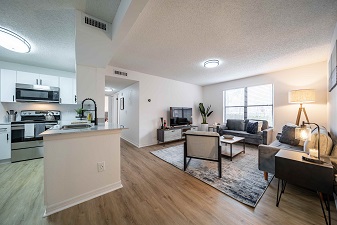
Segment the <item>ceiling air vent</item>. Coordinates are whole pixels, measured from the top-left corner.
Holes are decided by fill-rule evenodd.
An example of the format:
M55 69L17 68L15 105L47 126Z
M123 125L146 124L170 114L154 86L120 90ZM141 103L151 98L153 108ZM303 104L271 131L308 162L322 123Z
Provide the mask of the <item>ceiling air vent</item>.
M118 75L127 76L127 72L125 72L114 70L116 71L114 71L116 75Z
M105 31L107 30L107 24L99 21L95 19L91 18L87 16L85 16L84 20L85 24L87 24L94 27L101 29Z

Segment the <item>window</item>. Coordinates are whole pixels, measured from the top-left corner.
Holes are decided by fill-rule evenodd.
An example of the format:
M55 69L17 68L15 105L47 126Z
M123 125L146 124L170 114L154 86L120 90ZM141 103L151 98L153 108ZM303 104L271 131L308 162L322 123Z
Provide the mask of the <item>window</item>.
M273 126L273 84L267 84L263 85L233 89L224 91L224 122L228 119L252 119L267 120L270 126Z

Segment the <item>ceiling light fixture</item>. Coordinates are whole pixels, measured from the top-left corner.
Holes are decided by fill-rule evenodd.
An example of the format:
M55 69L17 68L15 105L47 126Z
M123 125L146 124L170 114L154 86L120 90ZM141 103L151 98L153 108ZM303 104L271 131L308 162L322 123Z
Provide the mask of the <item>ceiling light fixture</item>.
M113 89L109 87L105 87L105 91L108 92L112 92L113 90Z
M21 53L26 53L30 52L31 48L30 44L23 38L17 34L9 30L2 27L0 27L0 46L1 46L9 50Z
M219 64L219 60L211 59L212 60L208 60L204 62L204 67L209 68L213 68L218 66Z

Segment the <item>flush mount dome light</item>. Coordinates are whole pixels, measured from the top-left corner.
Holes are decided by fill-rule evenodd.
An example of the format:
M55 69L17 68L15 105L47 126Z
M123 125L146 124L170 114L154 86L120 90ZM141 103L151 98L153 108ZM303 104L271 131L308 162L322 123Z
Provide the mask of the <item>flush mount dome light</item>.
M219 60L211 59L213 60L208 60L204 62L204 67L209 68L213 68L218 66L219 64Z
M21 53L26 53L30 52L31 47L29 43L23 38L17 34L9 30L2 27L0 27L0 46L1 46L9 50Z
M105 92L112 92L113 90L113 89L109 87L105 87Z

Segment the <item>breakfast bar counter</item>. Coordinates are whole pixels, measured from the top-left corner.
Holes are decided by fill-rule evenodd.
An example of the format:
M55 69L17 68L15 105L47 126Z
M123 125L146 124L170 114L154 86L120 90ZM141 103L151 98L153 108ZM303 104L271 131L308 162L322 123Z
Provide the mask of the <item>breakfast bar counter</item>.
M120 175L120 137L121 131L125 128L119 128L109 125L101 125L85 128L60 124L42 133L44 144L44 192L45 212L44 217L107 193L113 191L122 187Z

